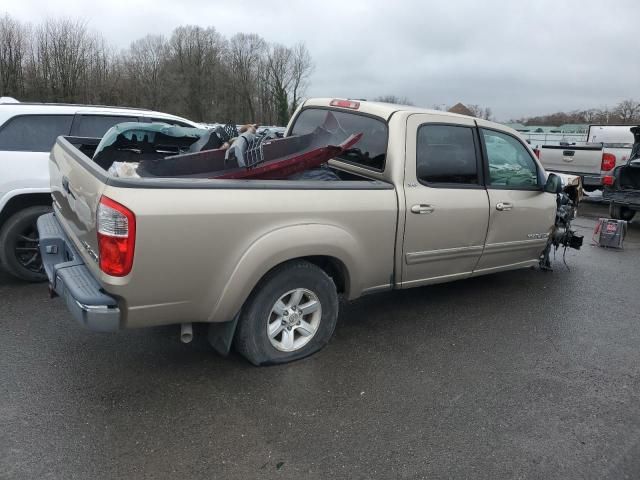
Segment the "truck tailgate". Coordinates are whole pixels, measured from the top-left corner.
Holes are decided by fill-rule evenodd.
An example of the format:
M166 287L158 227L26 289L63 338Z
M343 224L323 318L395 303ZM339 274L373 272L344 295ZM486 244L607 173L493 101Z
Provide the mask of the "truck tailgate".
M102 180L106 178L103 171L90 160L78 158L84 155L70 144L66 139L59 137L52 150L49 165L51 186L54 209L57 218L70 240L75 246L80 255L94 272L98 272L97 259L98 243L96 229L96 210L106 183Z
M602 157L602 146L568 146L542 145L540 152L540 160L546 170L573 173L600 175Z

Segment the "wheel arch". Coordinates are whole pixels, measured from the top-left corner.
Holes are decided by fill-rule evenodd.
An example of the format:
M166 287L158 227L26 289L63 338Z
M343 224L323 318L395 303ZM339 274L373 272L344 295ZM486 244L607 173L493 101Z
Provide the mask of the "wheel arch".
M52 203L51 195L49 190L34 189L33 191L25 192L22 191L10 192L1 200L0 209L0 229L9 218L20 210L34 206L50 206Z
M358 267L361 263L357 241L350 233L340 227L329 225L312 224L278 229L260 237L245 251L220 294L219 299L209 317L209 321L214 322L227 321L234 317L261 280L272 270L285 263L296 260L305 260L319 267L332 278L339 292L352 299L360 295L362 291L361 280L358 275Z

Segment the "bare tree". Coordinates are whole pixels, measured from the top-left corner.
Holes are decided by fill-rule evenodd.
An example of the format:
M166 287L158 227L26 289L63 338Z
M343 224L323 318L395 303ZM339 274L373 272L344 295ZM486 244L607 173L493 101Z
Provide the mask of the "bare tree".
M20 100L106 103L145 107L184 115L195 120L246 122L252 121L284 124L303 96L313 69L311 55L302 43L291 48L281 45L270 45L258 35L242 33L235 35L230 42L214 29L188 25L177 27L168 39L157 35L149 35L133 42L128 49L118 53L100 35L88 30L84 22L65 18L48 20L32 29L6 15L0 18L0 94L16 96Z
M229 65L232 90L236 93L235 98L246 107L244 119L250 121L256 121L256 109L258 86L261 80L265 78L264 65L265 55L268 47L266 42L259 35L239 33L231 38L229 46Z
M23 67L27 50L28 32L26 28L6 14L0 18L0 96L4 94L11 94L18 96L22 94L24 89L24 74Z
M627 99L619 103L615 108L614 112L619 118L621 123L630 123L639 119L640 119L640 102L631 99Z
M479 105L475 104L469 104L465 106L472 112L474 117L490 120L492 119L492 111L490 107L483 107Z
M124 58L124 64L131 89L134 104L157 110L162 108L167 93L165 72L167 68L166 62L169 52L169 46L166 39L160 35L148 35L132 43Z
M288 113L292 114L298 106L302 97L308 86L308 81L310 76L315 68L309 51L303 43L297 43L292 50L292 73L291 100Z
M586 123L591 123L595 122L598 116L598 112L597 109L590 109L584 110L579 113L579 115L582 121Z
M269 85L275 106L277 122L280 124L286 123L289 117L289 94L293 81L293 54L292 50L279 44L275 44L271 48L268 54L266 65L267 67L267 81Z
M224 40L218 32L212 27L205 29L198 26L183 26L175 29L169 42L171 53L171 62L177 71L176 88L174 92L182 95L182 112L196 120L204 120L215 107L214 97L219 78L220 66L222 62L222 54L225 48Z
M404 105L414 105L411 100L406 97L401 97L394 95L383 95L374 98L374 101Z
M39 64L37 70L45 87L47 100L62 101L74 101L78 95L82 96L82 81L87 73L90 54L95 45L95 38L88 33L85 23L81 21L66 19L48 20L36 30L34 50L32 59Z

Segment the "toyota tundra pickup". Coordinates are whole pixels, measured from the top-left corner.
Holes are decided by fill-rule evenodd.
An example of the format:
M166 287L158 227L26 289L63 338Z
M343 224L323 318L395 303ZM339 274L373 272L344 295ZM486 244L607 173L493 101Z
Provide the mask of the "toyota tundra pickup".
M206 173L193 176L145 176L125 178L107 174L112 158L103 156L99 166L92 156L98 141L59 136L50 156L50 173L54 212L38 219L40 247L52 294L62 296L73 316L88 329L104 331L180 323L183 340L191 339L191 323L209 323L209 339L216 350L225 354L232 345L254 365L288 362L312 354L328 343L337 322L339 294L348 300L377 292L459 280L548 262L548 249L562 245L580 247L570 227L575 197L563 192L561 177L547 173L516 131L489 121L450 113L382 103L336 99L314 99L306 101L293 115L283 140L320 131L329 145L342 145L342 150L322 168L331 175L313 179L297 176L274 179L209 178ZM144 135L144 147L134 148L123 140L126 155L157 154L162 148Z

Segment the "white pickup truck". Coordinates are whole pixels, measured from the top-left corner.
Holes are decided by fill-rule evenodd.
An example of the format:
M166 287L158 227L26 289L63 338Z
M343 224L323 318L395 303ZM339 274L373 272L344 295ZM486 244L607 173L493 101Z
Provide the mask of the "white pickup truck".
M586 143L562 143L558 145L543 145L534 149L536 154L545 168L550 171L576 175L580 176L585 190L590 191L603 188L603 177L609 174L617 167L625 165L629 157L633 143L633 138L627 126L590 125Z
M123 122L145 122L160 121L177 125L193 127L198 125L185 119L164 113L140 109L98 106L51 104L21 103L3 96L0 100L0 265L15 277L28 281L46 281L37 244L36 218L51 209L51 201L48 162L50 151L58 135L72 135L78 137L100 137L115 124Z

